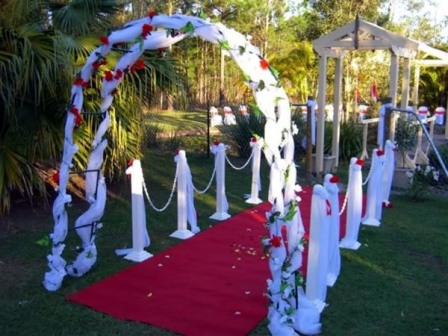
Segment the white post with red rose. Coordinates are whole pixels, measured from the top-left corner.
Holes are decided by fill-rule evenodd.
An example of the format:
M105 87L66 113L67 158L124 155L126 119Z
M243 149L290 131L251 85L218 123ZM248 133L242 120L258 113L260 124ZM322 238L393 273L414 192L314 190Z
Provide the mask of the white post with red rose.
M362 224L372 226L380 226L381 215L382 209L382 181L384 162L384 152L380 149L375 148L373 151L372 160L372 173L369 180L368 185L367 196L366 215L362 220Z
M321 312L325 307L326 303L328 267L329 263L329 248L331 217L331 206L328 199L328 193L324 187L316 184L313 188L313 193L311 207L310 232L309 239L309 247L307 271L306 292L307 298L314 303L317 309Z
M177 230L169 236L180 239L188 239L200 230L197 225L197 220L196 213L193 202L193 193L191 172L187 162L186 155L184 150L180 150L175 158L177 165ZM189 221L192 231L187 228L187 224Z
M253 154L252 161L252 175L251 190L251 194L250 198L246 200L246 203L253 204L259 204L263 202L259 197L259 191L261 190L260 171L261 150L263 145L263 139L254 137L251 140L250 145L252 149Z
M216 220L223 220L227 219L231 217L228 213L229 206L228 203L225 190L225 162L226 150L227 146L222 143L216 142L211 146L211 151L215 156L216 182L216 212L209 218Z
M346 232L339 245L342 248L357 250L361 245L358 241L358 237L362 214L362 202L363 198L362 181L362 166L364 161L355 157L350 160L349 170L348 193L347 210Z
M140 160L133 160L131 166L126 170L126 174L131 176L132 210L132 250L123 258L131 261L140 262L152 257L152 255L143 249L150 245L150 240L146 224L146 214L143 196L143 175ZM121 254L119 250L116 250L117 254Z
M339 202L339 191L338 182L340 181L339 177L331 174L326 174L324 181L324 186L328 193L328 197L331 207L330 235L329 238L329 252L327 280L327 285L331 287L335 284L340 272L341 266L341 258L339 246L340 225Z

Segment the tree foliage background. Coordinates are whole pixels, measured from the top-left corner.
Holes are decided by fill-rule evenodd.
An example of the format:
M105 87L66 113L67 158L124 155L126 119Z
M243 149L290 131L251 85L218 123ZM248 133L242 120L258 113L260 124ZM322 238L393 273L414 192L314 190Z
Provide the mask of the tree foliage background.
M427 0L400 0L400 8L408 8L397 17L397 0L293 0L169 1L57 0L0 0L0 214L8 212L14 199L25 198L34 201L45 202L47 195L44 173L57 166L61 156L62 134L71 85L90 52L99 44L99 37L135 18L142 17L150 11L166 14L180 13L208 17L213 21L219 21L250 37L253 44L259 46L262 53L279 72L281 80L292 101L304 102L309 95L316 95L318 74L317 57L312 48L313 40L353 20L356 15L405 36L420 40L438 48L447 49L447 38L439 33L446 24L446 20L440 24L433 23L424 10ZM142 136L139 130L143 110L163 108L187 109L215 105L248 103L252 99L239 69L222 54L219 46L206 43L198 39L186 39L163 53L145 52L144 59L146 65L144 71L128 76L120 88L111 112L113 121L109 134L110 145L106 154L105 172L111 179L119 177L127 159L140 156ZM362 92L367 92L373 80L383 95L387 91L388 69L377 56L365 52L349 54L345 59L348 79L356 76ZM448 74L445 68L423 68L420 85L422 101L429 105L446 105ZM76 156L76 166L80 169L86 165L92 135L98 122L97 117L86 117L76 139L82 149ZM99 102L98 91L102 71L112 68L120 55L119 51L108 56L108 64L90 83L90 87L85 92L85 111L97 111ZM343 100L349 100L353 92L345 91ZM354 62L360 65L356 74L350 65ZM331 77L328 83L329 92L333 91Z

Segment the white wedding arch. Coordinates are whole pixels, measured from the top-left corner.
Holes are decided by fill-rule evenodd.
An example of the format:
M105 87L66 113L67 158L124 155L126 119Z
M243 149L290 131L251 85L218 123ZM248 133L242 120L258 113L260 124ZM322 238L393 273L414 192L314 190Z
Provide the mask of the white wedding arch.
M146 17L127 23L124 27L100 38L102 44L92 52L76 79L71 90L71 105L68 109L65 128L63 156L59 172L59 184L58 195L53 205L54 231L51 235L52 250L48 257L49 271L45 273L43 284L48 291L57 291L66 275L80 277L90 270L97 258L95 235L106 206L106 185L101 170L104 151L108 144L105 136L110 122L109 109L113 101L115 90L127 73L141 66L140 57L145 50L165 48L188 37L196 36L215 44L220 44L243 71L248 84L252 89L258 107L266 118L264 145L265 155L271 167L270 177L269 198L272 208L266 215L269 236L262 241L270 254L269 262L272 278L268 280L267 292L270 302L268 313L270 332L275 335L294 335L296 330L305 334L314 334L320 331L320 313L303 293L299 269L302 263L303 237L304 231L299 206L300 199L296 195L296 168L294 162L294 144L292 132L290 104L287 96L280 84L276 72L261 55L259 49L251 44L244 35L219 23L212 23L201 18L183 15L166 16L151 13ZM83 102L83 89L111 50L113 45L124 42L135 44L117 62L113 71L106 71L102 80L100 113L102 120L92 142L92 150L86 171L86 197L90 204L89 209L75 220L75 228L82 241L82 249L75 260L68 265L62 256L68 229L68 216L65 206L72 200L66 190L73 158L78 149L73 140L73 131L82 120ZM283 241L281 232L284 226L287 231L287 242Z

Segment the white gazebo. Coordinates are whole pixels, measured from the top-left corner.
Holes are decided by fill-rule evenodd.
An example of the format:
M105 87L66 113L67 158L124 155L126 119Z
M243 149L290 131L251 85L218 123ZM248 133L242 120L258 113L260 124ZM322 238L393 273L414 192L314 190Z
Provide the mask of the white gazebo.
M333 116L333 133L332 154L336 159L335 166L338 167L340 128L340 111L337 107L341 105L342 90L343 58L346 51L361 50L389 50L391 55L390 70L389 95L392 99L391 103L396 107L398 91L399 69L400 57L403 58L403 67L401 93L401 109L405 109L408 105L410 90L411 62L415 64L415 84L413 90L413 100L418 103L418 94L419 70L421 66L448 66L448 53L431 47L423 43L397 35L375 24L356 18L354 21L332 32L313 41L313 46L319 57L318 106L326 106L327 57L335 58L335 74L333 107L335 112ZM318 112L316 147L316 161L314 171L319 172L323 171L324 147L325 111L321 108ZM391 127L390 139L394 139L393 127ZM448 126L444 137L448 138ZM422 59L428 56L432 59Z

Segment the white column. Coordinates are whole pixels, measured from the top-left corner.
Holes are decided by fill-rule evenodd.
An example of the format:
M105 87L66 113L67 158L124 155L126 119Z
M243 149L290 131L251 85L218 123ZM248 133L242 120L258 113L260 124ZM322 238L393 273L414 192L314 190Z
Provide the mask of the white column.
M382 199L382 178L384 162L384 153L378 149L374 149L372 156L372 170L368 184L366 214L362 221L362 224L372 226L380 226L381 213L378 213L381 211Z
M396 107L397 105L398 78L399 72L399 57L393 52L391 52L391 58L390 75L389 96L391 97L391 101L392 107ZM391 113L390 120L389 139L394 139L395 131L394 127L395 123L395 118L394 113Z
M328 198L328 194L324 187L316 184L313 188L313 193L311 207L309 246L307 272L306 295L308 299L314 303L317 309L321 312L325 307L327 288L328 258L329 254L328 250L330 230L330 221L331 207L327 204Z
M315 173L320 174L323 170L324 144L325 120L325 113L326 91L326 79L327 55L321 55L319 59L319 73L318 96L317 136L316 141L316 160Z
M349 169L348 194L347 208L346 231L345 235L340 243L340 247L355 250L357 250L361 245L358 241L359 227L360 227L362 212L362 200L363 196L362 189L362 172L361 172L363 161L356 158L351 158Z
M328 193L328 196L331 207L329 245L328 244L329 254L327 280L327 285L331 287L334 285L339 275L341 267L341 259L339 246L340 228L340 217L339 213L340 209L339 202L339 188L338 186L339 178L331 174L326 174L324 181L324 186Z
M228 208L229 208L225 191L225 164L226 146L221 143L217 144L214 144L211 149L212 152L215 156L216 182L216 212L209 219L224 220L231 217L228 213Z
M123 258L133 261L140 262L153 256L144 250L144 247L149 246L149 238L146 226L146 216L143 195L143 175L140 160L134 160L131 167L127 169L126 173L131 175L132 210L132 251Z
M181 150L176 157L177 165L177 230L169 236L180 239L188 239L194 235L187 227L187 203L188 199L187 194L187 183L188 167L186 162L185 151Z
M394 151L396 147L392 141L387 140L385 146L385 161L383 174L382 191L382 201L385 207L390 207L391 202L389 201L393 178L395 167L395 153Z
M252 173L251 190L251 194L250 198L246 200L246 203L253 204L259 204L263 201L259 197L259 191L261 190L260 175L260 163L261 157L262 139L253 138L250 144L253 153L252 160Z
M334 60L336 61L335 68L334 96L334 104L333 108L334 112L333 119L333 126L332 149L332 155L335 156L335 167L338 167L339 159L339 151L340 129L340 112L342 88L342 81L343 59L342 55Z

